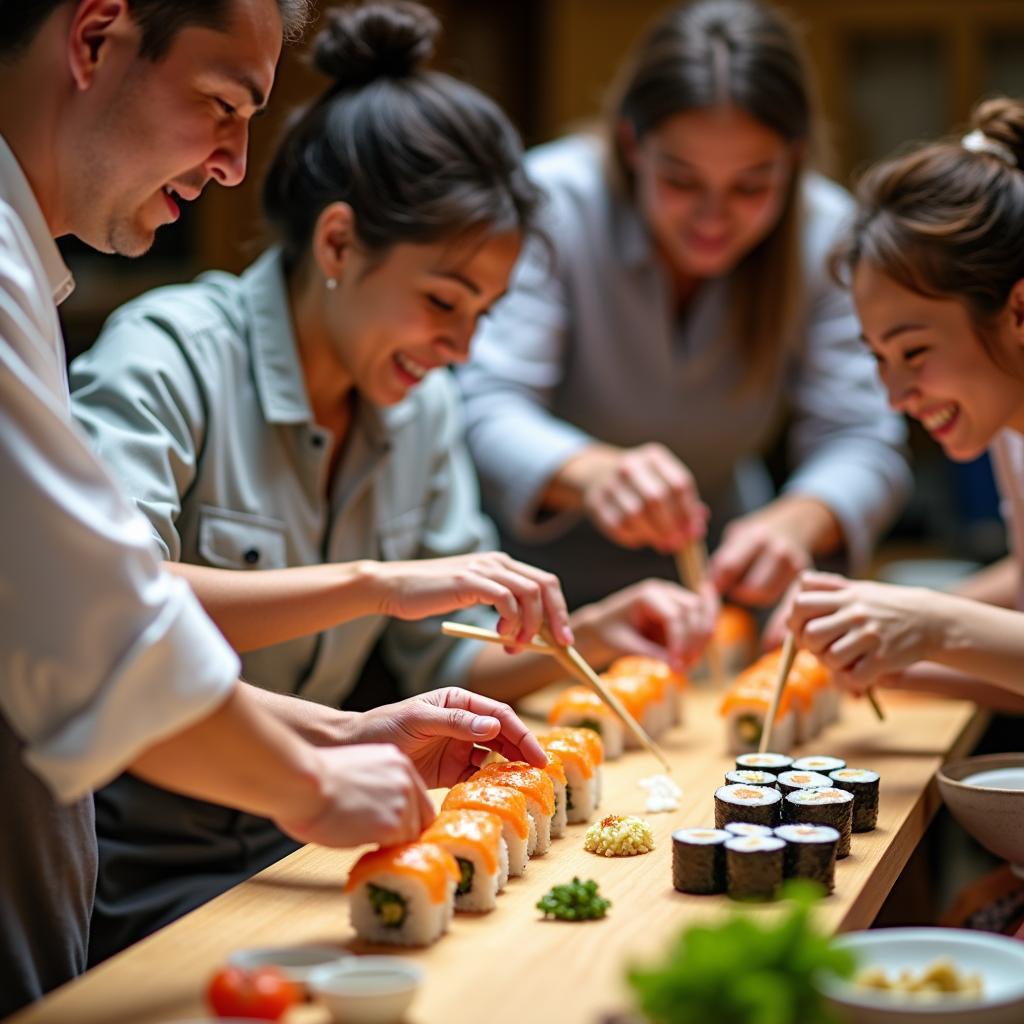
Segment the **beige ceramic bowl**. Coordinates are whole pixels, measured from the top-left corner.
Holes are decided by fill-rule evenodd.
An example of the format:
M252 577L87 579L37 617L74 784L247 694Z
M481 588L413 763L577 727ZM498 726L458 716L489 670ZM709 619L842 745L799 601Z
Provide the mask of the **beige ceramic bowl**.
M986 849L1009 862L1015 873L1024 879L1024 753L1009 753L975 757L946 764L937 773L939 788L944 801L957 821Z

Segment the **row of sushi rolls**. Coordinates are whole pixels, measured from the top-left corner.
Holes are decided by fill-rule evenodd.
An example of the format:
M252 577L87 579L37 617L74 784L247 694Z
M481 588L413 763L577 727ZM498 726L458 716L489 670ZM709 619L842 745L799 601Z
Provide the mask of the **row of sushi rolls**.
M547 853L569 824L592 822L600 805L602 764L640 745L609 707L588 687L570 686L559 695L549 713L550 729L537 736L549 759L545 769L497 759L448 791L437 817L417 842L370 850L355 863L347 882L353 927L361 939L374 944L428 945L445 933L455 911L477 913L493 910L509 879L525 875L529 859ZM690 895L726 893L737 898L771 899L786 877L808 878L833 891L836 860L849 855L852 833L873 830L877 819L879 775L830 756L792 757L779 753L758 753L780 655L772 651L742 669L721 704L729 750L737 759L714 795L714 827L684 828L672 833L673 887ZM618 659L601 677L653 739L681 722L687 678L656 659L635 656ZM773 746L780 751L813 739L839 716L839 698L826 669L809 652L800 651L791 670L772 731ZM654 848L649 829L642 820L611 815L587 831L586 848L607 855L642 853ZM756 646L756 628L746 612L727 608L717 636L731 671L748 662Z

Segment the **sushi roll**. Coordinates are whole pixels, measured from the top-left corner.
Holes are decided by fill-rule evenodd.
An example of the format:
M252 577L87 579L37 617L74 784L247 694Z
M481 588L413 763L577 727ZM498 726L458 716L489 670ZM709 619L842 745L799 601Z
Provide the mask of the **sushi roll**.
M712 639L722 653L724 669L731 674L738 673L749 665L757 657L758 637L757 622L752 614L744 609L731 605L723 605L721 609L712 634Z
M554 793L554 811L551 819L550 832L552 838L560 838L564 836L567 824L566 797L567 777L562 759L558 753L547 751L548 763L544 770L552 782Z
M729 833L721 829L699 828L687 828L672 832L673 859L672 863L673 883L675 889L680 892L703 895L725 892L725 843L730 837Z
M773 836L744 836L731 838L725 842L726 869L726 886L729 896L736 899L753 900L769 900L774 898L783 881L785 841Z
M663 699L666 688L664 680L655 680L646 675L629 675L611 676L604 674L601 678L632 716L651 737L657 738L671 726L671 719ZM642 745L631 730L624 733L624 749L637 749Z
M563 728L550 729L537 737L544 749L556 753L561 758L566 774L566 810L568 823L588 823L600 802L602 764L604 756L602 741L596 733L589 729Z
M549 714L549 724L558 727L586 728L593 731L602 740L604 755L608 760L615 760L622 754L624 747L624 726L618 717L595 692L584 686L571 686L564 689L555 701Z
M822 885L828 894L834 890L835 863L840 835L836 829L826 825L802 824L788 824L776 828L775 835L787 843L784 855L784 874L786 878L798 878L812 880Z
M531 838L535 841L535 828L533 820L528 813L525 797L518 791L507 786L485 783L464 782L452 787L442 803L442 811L462 808L489 812L498 816L502 824L502 835L507 845L509 876L521 877L525 872L528 860L528 851Z
M842 767L829 773L829 777L837 788L851 792L854 797L852 831L857 832L870 832L876 827L878 814L880 777L878 773L871 770Z
M828 756L817 755L800 758L793 763L793 770L797 771L816 772L827 776L830 772L846 768L846 762L839 758Z
M529 856L541 856L551 848L551 825L554 812L554 786L547 773L524 762L496 762L487 765L472 775L468 781L483 781L508 786L520 792L526 800L527 810L535 826L535 841L528 850Z
M781 773L777 778L777 785L784 796L799 789L818 788L826 788L833 785L827 776L811 771L801 771L791 770Z
M762 836L775 834L775 830L770 827L749 822L729 822L724 829L731 836L740 836L757 835Z
M784 771L790 770L793 764L793 758L784 754L769 752L763 753L749 753L741 754L736 757L736 769L741 770L756 770L765 771L777 775Z
M670 725L679 724L683 718L683 696L688 686L688 680L685 674L675 671L665 662L645 656L632 655L618 658L609 667L605 675L612 677L636 675L645 676L657 685L661 695L661 699Z
M492 812L464 809L442 811L421 837L421 842L433 842L447 850L456 859L460 872L460 879L455 892L455 907L457 911L480 912L492 910L496 905L496 895L508 884L508 847L502 836L502 821Z
M739 682L724 696L719 713L726 719L727 743L730 754L755 753L759 745L771 702L770 686L751 677L744 682ZM788 686L782 693L772 733L773 741L784 749L792 746L796 739L796 720L792 693Z
M349 895L352 925L360 938L366 942L414 946L428 946L445 932L453 915L455 893L460 881L460 872L456 860L446 849L434 843L416 842L380 848L364 854L355 864L346 883L346 891Z
M787 823L826 824L836 829L840 836L837 848L837 859L843 859L849 855L852 826L853 794L838 788L812 788L792 792L786 796L784 815Z
M736 785L725 785L715 791L715 827L721 829L731 822L748 822L773 827L780 823L781 803L781 793L773 788Z
M778 778L770 772L750 769L728 771L725 775L725 784L738 784L754 786L775 786Z

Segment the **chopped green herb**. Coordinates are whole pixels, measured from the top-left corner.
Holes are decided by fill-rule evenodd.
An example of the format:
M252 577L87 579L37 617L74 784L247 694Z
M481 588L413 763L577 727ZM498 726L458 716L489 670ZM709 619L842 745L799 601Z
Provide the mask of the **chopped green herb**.
M579 921L603 918L611 905L610 901L601 897L598 893L597 883L591 880L584 882L575 876L570 884L554 886L535 906L546 916L569 921Z
M368 883L368 892L372 907L384 926L392 928L399 928L406 918L406 899L390 890Z
M457 895L463 895L469 892L472 887L475 869L473 863L467 859L457 858L457 862L460 869L460 879L456 891Z

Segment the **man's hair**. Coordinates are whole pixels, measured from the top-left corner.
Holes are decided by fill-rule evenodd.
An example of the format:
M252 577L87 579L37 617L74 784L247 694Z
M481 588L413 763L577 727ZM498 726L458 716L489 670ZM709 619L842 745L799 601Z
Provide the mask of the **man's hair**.
M217 29L224 29L229 21L233 0L128 0L128 6L142 33L140 55L154 61L159 60L169 49L177 33L186 26L195 25ZM0 0L0 60L9 60L30 44L48 18L61 6L73 0ZM300 35L310 16L313 0L277 0L283 21L285 40L293 40Z

